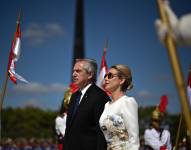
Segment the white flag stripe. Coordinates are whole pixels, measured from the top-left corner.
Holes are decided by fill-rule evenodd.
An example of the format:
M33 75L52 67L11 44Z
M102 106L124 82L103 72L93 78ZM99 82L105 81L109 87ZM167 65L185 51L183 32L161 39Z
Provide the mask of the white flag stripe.
M28 81L21 76L15 72L14 75L18 80L23 81L21 82L30 83Z
M15 67L13 66L15 66L14 62L15 64L14 60L12 60L11 65L9 71L10 75L15 78L23 82L28 83L30 83L28 81L21 76L15 72Z
M104 83L104 77L106 73L106 67L104 66L101 70L99 75L98 84L99 88L100 86L101 88Z
M15 56L14 58L16 62L17 60L18 62L19 56L20 58L21 48L20 50L21 46L21 41L19 37L16 38L15 46L13 52Z

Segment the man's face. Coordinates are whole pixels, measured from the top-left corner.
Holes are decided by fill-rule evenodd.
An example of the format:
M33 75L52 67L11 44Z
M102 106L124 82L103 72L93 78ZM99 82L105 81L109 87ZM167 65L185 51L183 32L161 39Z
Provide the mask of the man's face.
M87 62L81 61L77 62L76 62L73 68L73 72L72 76L73 78L73 82L81 89L85 87L88 83L88 82L92 77L92 75L91 74L87 72L88 71L84 69L84 64Z
M152 120L152 126L157 130L161 129L160 128L160 121L158 120Z

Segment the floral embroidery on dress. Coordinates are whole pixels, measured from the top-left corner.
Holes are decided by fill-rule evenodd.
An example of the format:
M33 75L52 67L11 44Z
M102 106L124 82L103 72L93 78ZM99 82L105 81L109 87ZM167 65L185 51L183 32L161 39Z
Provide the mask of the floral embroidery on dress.
M115 114L111 115L108 115L103 121L103 123L101 127L102 131L105 133L106 137L106 139L108 147L107 149L110 150L125 150L126 145L125 141L128 141L128 133L125 127L122 115L120 114ZM120 145L119 143L120 141Z

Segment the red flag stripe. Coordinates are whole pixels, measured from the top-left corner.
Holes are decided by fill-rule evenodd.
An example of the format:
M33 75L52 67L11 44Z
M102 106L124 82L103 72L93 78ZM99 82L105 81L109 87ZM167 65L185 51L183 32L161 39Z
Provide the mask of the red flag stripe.
M103 88L103 84L105 72L106 74L108 70L106 62L106 50L104 47L104 51L102 56L101 65L99 73L99 78L97 83L99 87Z
M102 57L102 58L100 72L101 72L103 68L105 68L107 73L108 69L106 62L106 51L105 49Z
M17 84L17 80L15 76L9 71L9 76L11 81L15 84Z
M106 61L106 55L107 49L105 46L104 51L102 57L100 70L99 73L99 78L97 83L99 87L103 89L110 97L111 93L105 89L104 80L104 76L108 71L108 69Z
M12 75L12 70L15 69L16 65L15 67L15 62L13 62L15 57L14 51L17 40L17 38L21 38L19 37L21 34L20 25L21 24L17 23L16 32L15 32L11 47L11 50L9 56L8 69L10 78L13 83L16 84L16 77L15 77L13 73ZM11 66L12 65L14 66ZM14 68L11 68L12 67Z

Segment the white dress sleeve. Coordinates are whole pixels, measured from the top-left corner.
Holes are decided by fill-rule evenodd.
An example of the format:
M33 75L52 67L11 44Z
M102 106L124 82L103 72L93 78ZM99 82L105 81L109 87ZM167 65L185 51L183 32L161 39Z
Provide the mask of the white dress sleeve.
M138 106L134 98L132 97L125 97L124 101L122 102L121 109L122 116L124 120L124 123L128 133L128 147L127 149L135 150L139 148L139 133L138 116Z

